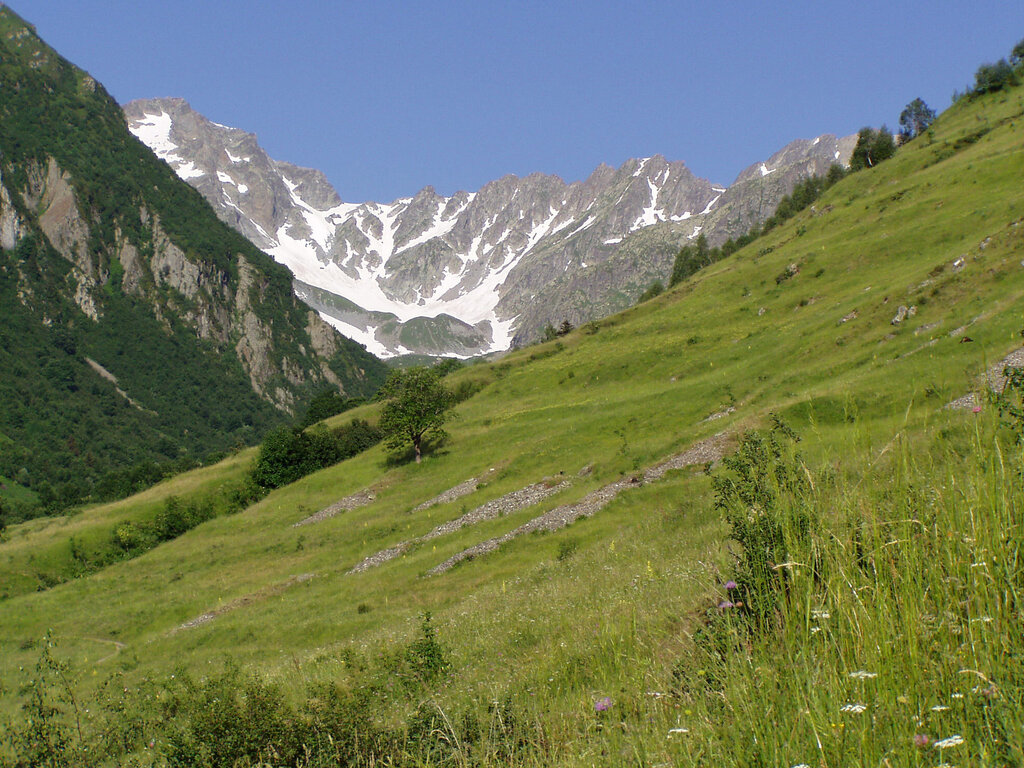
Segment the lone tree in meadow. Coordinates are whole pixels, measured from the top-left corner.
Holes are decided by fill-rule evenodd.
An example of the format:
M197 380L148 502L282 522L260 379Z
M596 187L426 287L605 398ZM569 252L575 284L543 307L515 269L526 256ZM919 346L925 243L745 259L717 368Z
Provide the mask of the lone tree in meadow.
M919 136L927 130L936 117L936 112L928 107L922 99L917 98L908 104L901 114L899 119L901 143Z
M385 444L392 450L400 450L411 444L415 452L415 461L420 463L424 440L429 437L442 438L446 436L443 426L449 417L454 401L452 394L441 382L437 371L422 367L393 371L379 392L381 398L385 399L378 427L383 432Z

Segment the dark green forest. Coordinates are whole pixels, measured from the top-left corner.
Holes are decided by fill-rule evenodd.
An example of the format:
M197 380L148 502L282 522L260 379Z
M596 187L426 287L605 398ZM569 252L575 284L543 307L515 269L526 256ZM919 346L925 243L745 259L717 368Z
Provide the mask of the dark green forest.
M11 194L13 208L28 230L13 250L0 252L0 479L0 493L9 519L59 512L73 504L122 497L238 446L258 442L264 433L292 418L256 393L235 351L236 336L221 344L203 339L181 318L195 303L145 273L144 297L123 292L117 243L131 242L144 261L153 255L153 216L170 238L228 296L239 290L238 259L245 259L257 272L248 303L271 334L270 363L280 372L284 358L301 368L300 377L275 375L265 389L289 392L296 412L325 383L305 328L308 309L293 297L290 273L221 222L202 197L128 132L121 109L100 84L52 51L9 9L1 8L0 23L0 178ZM19 194L51 158L70 176L80 215L89 225L88 253L102 286L92 293L100 314L99 322L86 317L72 299L76 285L71 264L54 249L38 227L38 211L30 210ZM371 396L387 374L384 365L360 345L339 338L341 349L326 363L343 384L345 396ZM88 364L88 357L114 375L131 402ZM30 489L39 503L27 502L22 489Z

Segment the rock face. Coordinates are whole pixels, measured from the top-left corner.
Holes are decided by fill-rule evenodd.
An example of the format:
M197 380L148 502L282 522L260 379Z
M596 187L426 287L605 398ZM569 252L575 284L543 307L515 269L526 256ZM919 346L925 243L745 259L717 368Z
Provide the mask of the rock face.
M320 172L270 159L250 133L209 122L180 98L134 101L124 107L130 130L206 198L224 220L293 272L296 293L328 322L381 357L409 353L468 356L502 349L536 339L547 323L582 322L626 307L655 280L665 280L678 247L702 231L714 245L765 220L798 180L848 160L856 139L828 136L794 142L765 161L746 169L728 189L694 176L682 162L670 162L660 156L629 160L617 169L601 164L587 180L568 183L552 175L507 176L491 182L476 192L442 196L431 187L391 203L344 203Z
M122 470L126 461L167 462L251 443L294 411L317 389L331 385L354 397L372 394L387 375L384 365L359 345L340 335L294 296L290 273L217 217L202 197L128 132L121 109L100 84L49 48L24 21L0 4L0 372L0 476L25 475L51 504L115 493L105 474Z

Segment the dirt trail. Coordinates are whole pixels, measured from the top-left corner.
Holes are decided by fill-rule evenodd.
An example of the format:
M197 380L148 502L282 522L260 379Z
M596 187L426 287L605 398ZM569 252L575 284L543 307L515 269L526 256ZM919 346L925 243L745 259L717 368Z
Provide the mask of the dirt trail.
M103 644L109 644L114 646L113 652L99 659L94 663L101 664L116 656L128 646L125 643L111 639L92 637L83 637L80 639Z
M569 481L555 482L551 478L512 492L484 504L454 520L441 524L426 534L398 544L369 556L351 569L350 573L358 573L380 565L400 555L416 544L451 533L461 528L527 508L568 487ZM421 505L413 511L424 509L436 502L429 502L425 505Z
M225 613L254 603L280 593L291 587L314 578L315 573L306 573L293 576L278 584L272 585L253 593L237 598L226 604L192 619L171 630L168 634L172 634L202 625Z
M590 493L574 504L557 507L500 536L484 541L453 556L427 572L428 576L444 573L461 561L494 551L503 544L521 535L540 530L555 531L582 517L589 517L599 511L625 489L658 480L664 476L668 471L721 459L728 436L724 433L720 433L696 444L686 451L645 470L641 475L616 481Z

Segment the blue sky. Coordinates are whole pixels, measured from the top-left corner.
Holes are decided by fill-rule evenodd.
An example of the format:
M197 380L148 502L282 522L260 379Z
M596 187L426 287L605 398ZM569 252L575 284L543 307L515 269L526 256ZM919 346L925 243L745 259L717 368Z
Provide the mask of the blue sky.
M272 157L323 170L345 201L390 201L431 184L440 192L471 191L504 174L555 173L569 181L585 178L601 162L616 166L627 159L659 153L718 183L730 183L741 169L764 158L793 139L826 133L849 134L866 124L896 126L902 106L917 96L941 112L954 92L970 83L978 64L1003 57L1024 34L1024 4L1018 0L903 2L705 0L701 2L532 2L451 1L367 2L192 0L12 0L8 4L64 56L96 76L121 103L140 97L181 96L212 120L254 132Z

